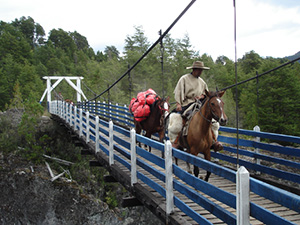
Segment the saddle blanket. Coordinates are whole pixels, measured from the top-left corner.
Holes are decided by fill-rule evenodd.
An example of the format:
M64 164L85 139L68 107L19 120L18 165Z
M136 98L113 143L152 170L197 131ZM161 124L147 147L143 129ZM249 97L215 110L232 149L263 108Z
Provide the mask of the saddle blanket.
M138 93L137 98L132 98L129 106L129 110L133 115L135 120L139 122L144 120L149 116L150 112L151 112L150 107L155 101L158 97L155 91L150 88L147 91Z

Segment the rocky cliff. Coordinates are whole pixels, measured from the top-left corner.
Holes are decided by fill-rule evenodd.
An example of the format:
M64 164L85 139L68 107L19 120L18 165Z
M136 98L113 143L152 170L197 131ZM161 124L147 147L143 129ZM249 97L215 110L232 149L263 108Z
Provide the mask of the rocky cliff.
M75 166L81 162L76 162L72 168L66 168L71 170L72 179L63 176L52 183L50 173L43 160L39 163L35 163L26 159L21 156L22 148L19 147L13 151L8 152L0 145L0 224L104 224L163 224L153 214L144 207L121 208L119 200L129 194L118 184L112 185L99 182L99 175L93 175L89 169L82 169L82 166ZM49 117L44 117L39 126L38 131L50 135L56 133L59 128L51 121ZM16 112L6 112L0 114L0 119L14 123L12 129L17 128L16 124L21 120L20 111ZM114 192L115 198L118 201L114 207L106 201L109 192ZM57 135L52 137L51 143L55 145L56 142L69 142L68 138L61 135L61 140L53 140L58 138ZM53 168L61 168L61 166L50 164ZM61 172L53 169L53 173L56 175ZM4 134L2 129L0 132L2 139ZM70 149L58 149L61 151L67 151ZM78 172L75 168L79 168Z

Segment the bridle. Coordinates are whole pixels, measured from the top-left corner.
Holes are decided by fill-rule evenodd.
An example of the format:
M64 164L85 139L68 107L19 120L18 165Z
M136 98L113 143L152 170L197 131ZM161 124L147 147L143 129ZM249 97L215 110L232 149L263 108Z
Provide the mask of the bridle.
M168 105L168 109L166 109L160 105L165 105L163 104L168 102L164 99L161 99L161 102L158 106L162 115L165 113L163 112L169 112L169 103Z
M163 117L165 113L165 112L169 112L169 107L170 109L169 105L165 99L160 99L161 103L160 101L160 104L158 104L158 107L160 111L161 116L160 114L160 125L163 130L164 124L164 120L165 118ZM166 103L168 104L168 108L166 109L164 108L164 104Z
M215 97L215 98L219 98L216 96L212 96L214 97L209 97L208 101L207 103L210 111L212 115L213 116L211 117L217 121L215 122L218 122L220 118L217 116L216 115L213 111L210 105L210 103L211 99ZM210 123L216 123L211 121L213 120L211 119L212 120L207 119L202 113L200 108L199 112L200 110L200 114L202 118L206 120L206 121ZM203 103L203 105L202 108L204 105Z

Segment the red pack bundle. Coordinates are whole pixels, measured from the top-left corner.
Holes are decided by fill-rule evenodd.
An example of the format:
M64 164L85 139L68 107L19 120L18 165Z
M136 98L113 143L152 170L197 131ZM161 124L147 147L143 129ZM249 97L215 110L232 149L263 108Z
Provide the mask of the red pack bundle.
M139 105L137 109L135 110L134 114L134 118L135 120L140 122L141 121L146 119L150 113L150 106L146 104L144 105Z
M137 108L139 105L139 103L136 98L132 98L132 99L129 106L129 110L131 113L135 113L134 112Z
M155 101L157 97L155 90L149 89L147 91L138 93L137 98L132 98L132 99L129 106L129 111L134 115L134 119L137 121L141 121L145 119L149 116L150 112L150 105L152 105Z
M146 97L145 92L139 92L137 96L137 99L140 104L140 105L144 105L146 101Z

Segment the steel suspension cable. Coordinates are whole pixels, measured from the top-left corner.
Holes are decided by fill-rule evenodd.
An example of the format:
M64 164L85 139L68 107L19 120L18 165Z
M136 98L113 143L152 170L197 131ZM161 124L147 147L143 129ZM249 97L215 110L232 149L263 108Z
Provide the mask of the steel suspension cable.
M240 82L229 86L222 89L220 90L226 90L234 87L245 83L258 78L269 73L277 70L281 68L290 64L292 64L297 61L300 60L300 57L299 57L297 58L296 58L279 66L262 73L263 74L259 74L246 80Z
M237 171L239 168L239 119L238 102L238 88L236 84L236 94L235 98L236 104L236 119L237 139L236 137L237 143ZM237 85L237 55L236 38L236 4L235 0L233 0L234 10L234 40L235 58L235 82Z
M96 99L102 95L106 92L108 91L113 87L123 78L148 54L159 42L160 44L160 42L168 33L178 21L186 12L194 3L197 0L192 0L188 5L182 12L174 21L168 28L158 39L136 62L118 79L110 86L105 90L95 97L89 100L90 101L92 101Z

